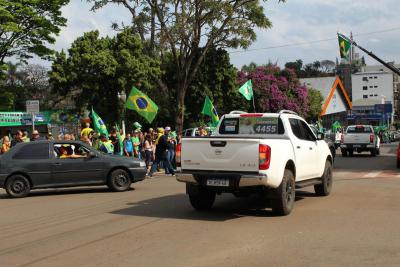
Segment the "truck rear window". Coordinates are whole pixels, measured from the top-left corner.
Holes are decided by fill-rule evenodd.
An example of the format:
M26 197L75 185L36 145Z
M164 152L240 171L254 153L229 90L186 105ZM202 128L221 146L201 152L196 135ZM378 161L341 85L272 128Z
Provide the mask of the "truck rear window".
M371 127L357 126L349 126L347 129L347 133L372 133L372 129Z
M219 134L233 134L252 135L269 134L273 135L278 134L284 134L284 129L283 124L281 119L277 117L241 117L239 118L225 118L222 122L219 129Z

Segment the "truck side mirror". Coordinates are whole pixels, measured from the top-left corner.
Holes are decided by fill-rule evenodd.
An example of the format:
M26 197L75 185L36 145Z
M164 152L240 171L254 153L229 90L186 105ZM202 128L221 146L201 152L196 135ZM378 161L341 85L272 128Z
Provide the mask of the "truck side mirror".
M323 133L318 133L317 135L317 139L320 140L324 140L325 136L325 134Z

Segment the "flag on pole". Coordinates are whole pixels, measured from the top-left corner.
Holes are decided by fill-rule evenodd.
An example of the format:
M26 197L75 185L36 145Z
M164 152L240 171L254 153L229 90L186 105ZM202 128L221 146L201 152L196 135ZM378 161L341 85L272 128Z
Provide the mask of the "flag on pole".
M246 99L247 100L251 100L253 97L253 92L251 80L248 80L247 82L242 85L239 89L239 91Z
M143 117L150 123L153 121L158 111L158 106L145 94L139 90L137 88L133 87L126 102L126 108L137 111L139 115Z
M91 115L94 127L96 132L100 134L105 135L108 139L108 132L106 126L103 121L96 112L95 112L92 107Z
M351 40L342 34L338 33L338 38L340 54L341 58L348 59L350 58L351 42Z
M203 114L211 117L213 125L217 125L219 121L219 117L215 108L212 102L208 96L207 95L204 103L203 108L201 113Z

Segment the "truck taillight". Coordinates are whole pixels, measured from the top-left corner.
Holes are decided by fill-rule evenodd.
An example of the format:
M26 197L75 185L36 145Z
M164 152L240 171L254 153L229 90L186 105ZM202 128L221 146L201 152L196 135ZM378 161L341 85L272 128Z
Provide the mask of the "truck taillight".
M371 134L370 137L370 143L373 143L374 141L374 135Z
M341 144L345 143L344 142L344 134L342 132L341 137Z
M260 144L259 147L259 170L265 170L269 169L271 158L271 149L268 145Z
M180 142L178 145L177 143L176 152L176 156L175 154L176 160L176 165L177 167L181 167L181 151L182 145Z

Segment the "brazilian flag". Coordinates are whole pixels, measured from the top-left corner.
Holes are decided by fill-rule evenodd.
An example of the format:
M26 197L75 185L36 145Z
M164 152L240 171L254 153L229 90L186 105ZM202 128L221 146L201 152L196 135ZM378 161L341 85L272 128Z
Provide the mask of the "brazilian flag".
M139 90L137 88L133 87L126 102L126 108L136 111L150 123L153 121L158 111L158 106L145 94Z
M108 132L106 126L103 121L96 112L95 112L92 107L91 115L95 131L95 132L105 135L108 139Z
M211 117L213 125L215 126L217 125L219 121L219 117L215 108L212 102L208 96L206 96L206 97L203 108L201 113L203 114Z
M347 37L339 33L338 34L338 38L340 54L341 58L347 59L348 60L350 58L351 42Z

